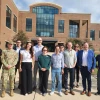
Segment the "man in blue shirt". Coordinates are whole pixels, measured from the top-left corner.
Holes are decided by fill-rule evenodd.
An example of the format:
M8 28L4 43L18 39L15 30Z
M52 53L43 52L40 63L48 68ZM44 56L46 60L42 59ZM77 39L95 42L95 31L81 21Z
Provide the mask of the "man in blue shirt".
M55 53L52 55L51 60L51 65L52 69L51 67L52 81L51 91L50 95L53 95L55 90L55 79L57 76L58 84L58 93L61 97L62 95L62 91L61 93L62 85L62 76L64 65L64 59L63 54L60 53L60 49L58 45L55 47ZM62 69L61 70L61 68L62 68Z

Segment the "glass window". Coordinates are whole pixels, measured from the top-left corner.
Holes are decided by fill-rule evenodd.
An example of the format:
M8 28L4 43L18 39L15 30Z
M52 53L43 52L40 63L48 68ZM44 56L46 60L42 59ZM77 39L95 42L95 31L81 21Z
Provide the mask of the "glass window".
M58 23L58 32L60 33L64 33L64 20L59 20Z
M76 22L71 20L69 22L69 37L72 38L78 38L79 36L79 23Z
M8 6L6 6L6 26L9 28L11 28L11 18L12 12Z
M17 32L17 18L14 14L13 21L13 31L16 32Z
M95 30L90 30L90 40L95 40Z
M32 19L30 18L26 18L26 31L27 31L31 32L32 30Z
M100 38L100 30L99 32L99 40Z
M58 14L58 9L50 6L36 6L38 7L33 7L33 13L36 13L36 36L49 37L53 37L54 35L54 15L57 14Z

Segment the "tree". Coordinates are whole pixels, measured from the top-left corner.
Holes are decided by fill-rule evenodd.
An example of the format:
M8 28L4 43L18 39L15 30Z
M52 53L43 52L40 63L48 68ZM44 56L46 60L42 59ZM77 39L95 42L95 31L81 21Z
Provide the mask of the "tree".
M13 41L16 42L17 40L21 40L22 44L24 44L30 39L25 35L27 34L22 31L19 31L18 34L17 34L13 37Z
M75 44L79 44L81 46L83 43L83 41L79 39L71 39L73 38L67 40L68 43L69 41L73 43L73 46L75 46Z

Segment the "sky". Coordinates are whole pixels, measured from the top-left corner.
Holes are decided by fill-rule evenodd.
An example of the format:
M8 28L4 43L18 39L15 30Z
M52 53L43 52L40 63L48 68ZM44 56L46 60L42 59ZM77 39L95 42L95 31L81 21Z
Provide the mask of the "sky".
M29 6L35 3L42 2L49 2L57 4L61 6L62 8L62 13L84 13L91 14L91 22L94 23L100 23L100 0L12 0L14 1L16 5L19 10L28 11L29 11Z

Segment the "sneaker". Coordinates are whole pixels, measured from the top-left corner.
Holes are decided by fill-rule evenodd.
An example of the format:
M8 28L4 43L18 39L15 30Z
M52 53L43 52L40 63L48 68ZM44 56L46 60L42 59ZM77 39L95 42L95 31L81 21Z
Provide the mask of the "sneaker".
M50 95L53 95L54 93L55 92L50 92Z
M48 94L46 93L41 94L44 96L45 96Z
M40 96L41 95L44 93L40 92Z
M26 92L25 96L29 95L27 94Z
M59 96L62 96L62 92L58 92Z

